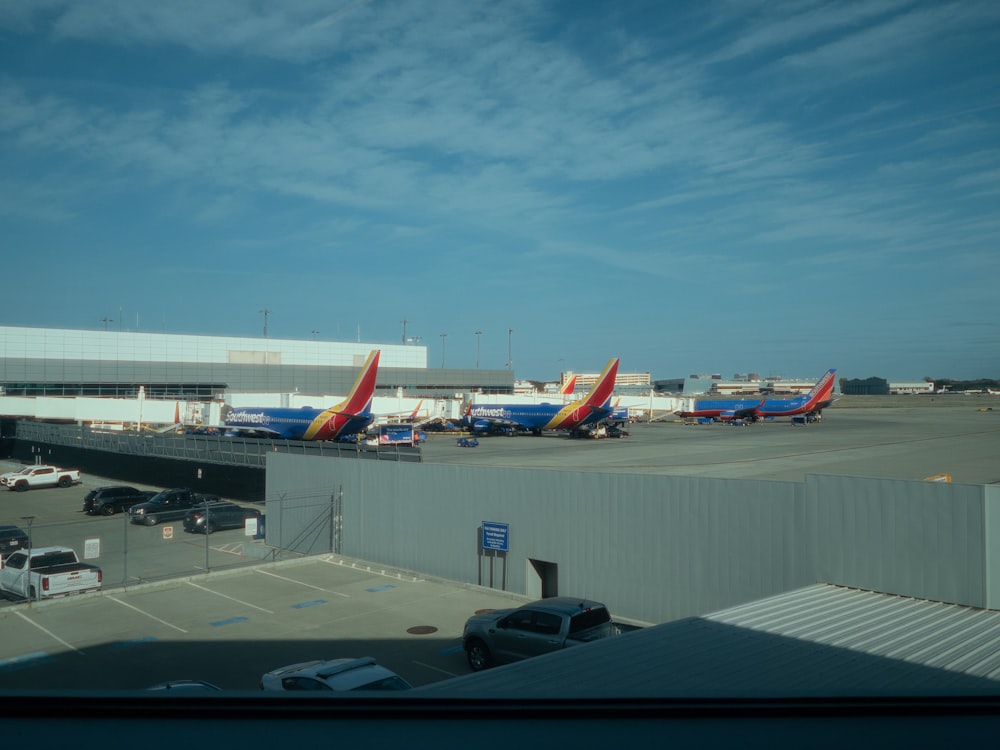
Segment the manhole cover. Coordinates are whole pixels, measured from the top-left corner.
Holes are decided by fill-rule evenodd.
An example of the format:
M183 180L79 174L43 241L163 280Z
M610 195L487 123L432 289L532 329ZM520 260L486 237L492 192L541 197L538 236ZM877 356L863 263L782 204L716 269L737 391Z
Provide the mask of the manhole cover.
M432 633L437 632L438 628L432 626L424 625L422 626L415 626L408 628L406 632L410 634L417 635L423 635Z

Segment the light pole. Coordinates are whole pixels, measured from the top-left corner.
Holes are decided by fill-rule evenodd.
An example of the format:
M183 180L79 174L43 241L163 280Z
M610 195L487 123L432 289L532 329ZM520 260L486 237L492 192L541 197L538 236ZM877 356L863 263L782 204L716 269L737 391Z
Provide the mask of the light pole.
M445 367L445 340L448 334L446 333L442 333L440 334L442 341L442 359L441 368L444 369Z
M513 332L513 328L508 328L508 352L507 369L511 369L512 367L511 337Z
M28 526L28 551L26 563L26 580L29 588L25 593L31 594L30 584L31 578L31 561L33 544L32 543L32 523L36 516L25 516L20 519L26 521ZM35 596L28 596L29 601L34 601L38 595L38 591L34 591Z
M271 310L267 308L261 308L258 312L264 315L264 319L263 334L264 338L268 338L268 315L270 314Z
M402 342L404 345L407 343L406 334L406 327L409 321L405 319L401 320L402 326Z
M479 369L480 365L480 338L482 334L482 330L476 330L475 334L477 338L476 359L476 369Z

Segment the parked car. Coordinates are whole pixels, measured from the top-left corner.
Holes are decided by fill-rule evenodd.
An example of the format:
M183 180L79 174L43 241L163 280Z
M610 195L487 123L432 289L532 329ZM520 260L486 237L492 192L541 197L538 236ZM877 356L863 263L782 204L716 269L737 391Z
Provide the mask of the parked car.
M97 566L82 562L72 548L61 546L42 547L11 552L0 569L0 589L29 600L45 599L100 590L103 576L101 569Z
M129 486L106 486L93 489L85 496L82 511L92 515L112 515L116 513L127 511L133 505L147 501L157 493L150 491L141 491Z
M244 528L247 519L261 517L261 513L258 509L240 506L234 503L224 502L216 502L194 507L187 511L183 521L184 530L191 533L212 533L218 530Z
M359 691L363 690L388 691L406 690L412 687L408 682L390 670L377 664L373 657L362 657L302 662L273 670L263 675L259 684L262 690L285 691Z
M189 679L180 679L152 685L144 689L148 691L159 691L168 692L172 694L183 694L220 692L221 688L211 683L205 681Z
M613 623L607 607L599 602L571 597L552 597L533 602L514 609L504 609L482 612L469 618L464 626L463 641L469 664L474 672L494 665L520 660L619 634L619 628Z
M26 533L22 529L15 525L0 525L0 560L5 560L11 553L19 550L28 548L29 544L29 539Z
M155 525L164 521L180 520L184 518L188 510L206 502L216 502L221 499L215 495L206 495L193 492L190 488L175 488L164 490L152 496L148 501L139 503L130 507L128 511L130 522L136 524Z
M17 472L0 474L0 483L11 490L22 492L33 488L60 487L68 487L82 482L79 469L65 469L49 465L38 464L26 467Z

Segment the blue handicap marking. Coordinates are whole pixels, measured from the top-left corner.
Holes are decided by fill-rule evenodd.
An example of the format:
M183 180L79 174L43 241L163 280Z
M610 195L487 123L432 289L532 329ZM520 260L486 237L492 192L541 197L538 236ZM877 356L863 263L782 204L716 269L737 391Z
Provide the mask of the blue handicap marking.
M321 600L315 600L292 605L296 609L305 608L327 603L326 600L319 599Z
M239 617L235 617L211 623L212 627L219 627L231 624L247 621L249 619L243 615Z
M113 648L120 648L127 647L144 643L153 642L157 640L155 636L147 636L125 641L121 641L113 644Z
M386 590L395 588L394 585L388 584L382 586L366 589L366 591L372 593Z

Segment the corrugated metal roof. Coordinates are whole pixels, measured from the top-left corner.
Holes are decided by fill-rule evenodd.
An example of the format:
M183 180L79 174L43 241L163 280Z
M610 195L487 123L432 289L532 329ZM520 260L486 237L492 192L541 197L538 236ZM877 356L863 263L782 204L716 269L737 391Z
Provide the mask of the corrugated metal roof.
M816 585L702 616L659 625L583 646L416 689L415 695L551 698L831 697L1000 694L1000 612L919 600L827 585Z

